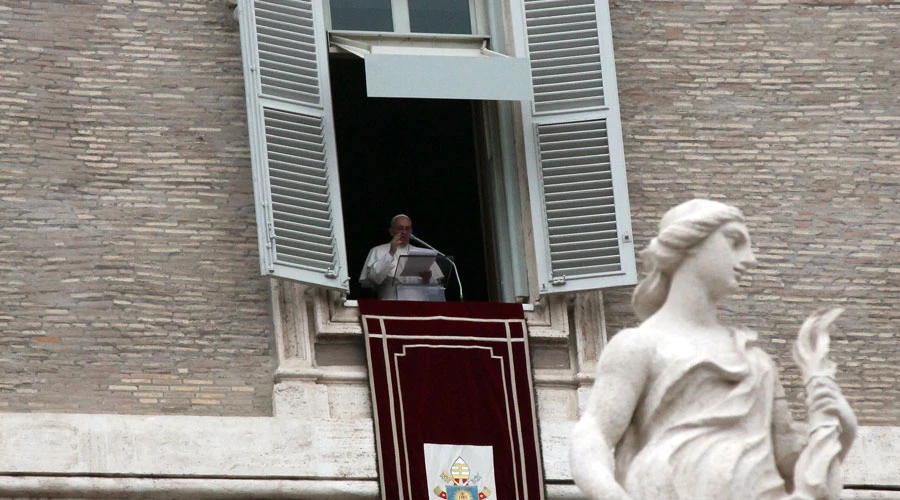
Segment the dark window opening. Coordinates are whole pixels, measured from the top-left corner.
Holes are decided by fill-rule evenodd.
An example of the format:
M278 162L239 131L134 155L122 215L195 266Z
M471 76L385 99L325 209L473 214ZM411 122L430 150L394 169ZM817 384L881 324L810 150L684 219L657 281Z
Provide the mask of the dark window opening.
M488 261L483 232L474 122L477 104L466 100L371 98L366 95L364 65L361 59L334 56L329 59L346 247L351 281L349 299L373 297L369 291L360 287L358 279L369 248L389 241L388 229L390 218L397 213L404 213L412 217L415 234L446 254L454 257L460 274L466 301L488 301ZM447 275L446 286L447 301L459 300L457 278Z

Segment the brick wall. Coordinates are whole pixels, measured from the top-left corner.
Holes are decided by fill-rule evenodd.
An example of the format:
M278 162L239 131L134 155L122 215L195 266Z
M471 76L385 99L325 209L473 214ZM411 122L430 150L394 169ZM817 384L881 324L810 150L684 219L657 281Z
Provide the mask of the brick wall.
M832 339L833 356L840 366L839 380L864 425L900 425L900 312L900 204L900 13L900 1L616 1L611 7L630 194L637 248L642 249L654 234L661 214L675 203L697 196L727 200L745 210L760 264L744 293L726 306L730 320L759 330L765 348L780 360L792 399L800 403L798 373L789 354L795 334L806 314L822 306L839 305L847 308ZM635 324L629 305L631 288L605 294L611 331Z
M237 26L224 2L217 0L130 0L78 1L0 0L0 411L25 411L237 415L271 415L272 373L275 365L265 280L260 279Z
M0 0L0 411L74 411L120 413L269 414L273 361L265 280L259 280L237 28L222 0L70 0L64 1ZM897 334L900 215L896 202L900 181L900 74L900 5L895 1L617 0L611 6L634 228L639 249L650 239L664 210L693 196L721 197L745 209L761 264L743 295L727 305L729 319L758 329L765 347L782 362L790 395L799 402L797 374L789 355L791 340L806 313L826 304L848 307L833 340L834 357L841 365L840 381L865 425L900 424L900 351ZM635 324L629 305L630 288L604 294L611 331Z

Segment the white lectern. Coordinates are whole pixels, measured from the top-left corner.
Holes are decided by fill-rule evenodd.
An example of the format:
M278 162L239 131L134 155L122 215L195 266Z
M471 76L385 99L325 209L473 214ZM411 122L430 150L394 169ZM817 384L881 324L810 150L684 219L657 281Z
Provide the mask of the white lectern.
M414 282L421 279L419 275L424 272L429 272L437 254L408 254L399 256L394 278L397 291L397 300L418 301L446 301L445 294L445 287L440 284Z

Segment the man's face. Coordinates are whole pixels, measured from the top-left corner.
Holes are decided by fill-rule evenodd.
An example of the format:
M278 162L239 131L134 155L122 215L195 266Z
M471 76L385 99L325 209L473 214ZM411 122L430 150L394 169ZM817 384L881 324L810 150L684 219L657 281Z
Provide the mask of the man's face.
M405 246L409 244L409 236L412 232L412 224L410 219L405 217L400 217L394 221L389 231L391 236L393 237L399 234L400 238L399 242L401 246Z

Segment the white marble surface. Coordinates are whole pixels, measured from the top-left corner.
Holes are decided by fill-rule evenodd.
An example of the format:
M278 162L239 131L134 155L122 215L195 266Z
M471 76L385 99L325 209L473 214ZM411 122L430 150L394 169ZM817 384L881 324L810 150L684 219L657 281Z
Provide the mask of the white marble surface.
M802 424L793 421L775 363L756 343L758 336L752 330L723 323L719 318L720 305L734 296L749 272L758 265L744 214L735 207L713 200L693 199L669 209L660 221L658 234L641 254L646 273L633 292L633 307L642 324L621 331L606 344L597 363L595 384L573 433L570 456L571 474L577 485L593 500L739 500L763 498L838 500L841 489L841 463L851 449L859 423L835 381L835 365L829 358L829 328L842 309L813 312L800 329L793 356L804 378L808 419Z
M294 418L147 416L65 414L0 414L0 497L38 496L41 492L70 493L74 497L115 498L125 492L139 492L147 498L245 498L250 497L352 500L378 498L373 429L370 419L322 419L310 421ZM840 498L858 500L899 500L898 492L853 490L858 486L900 488L900 427L862 427L857 441L843 467L847 487ZM585 499L571 483L568 460L568 441L574 421L550 420L541 425L542 448L548 499Z
M66 414L2 414L0 418L0 473L156 475L193 476L310 477L328 479L373 478L375 474L374 438L370 419L304 421L296 418L152 416Z

